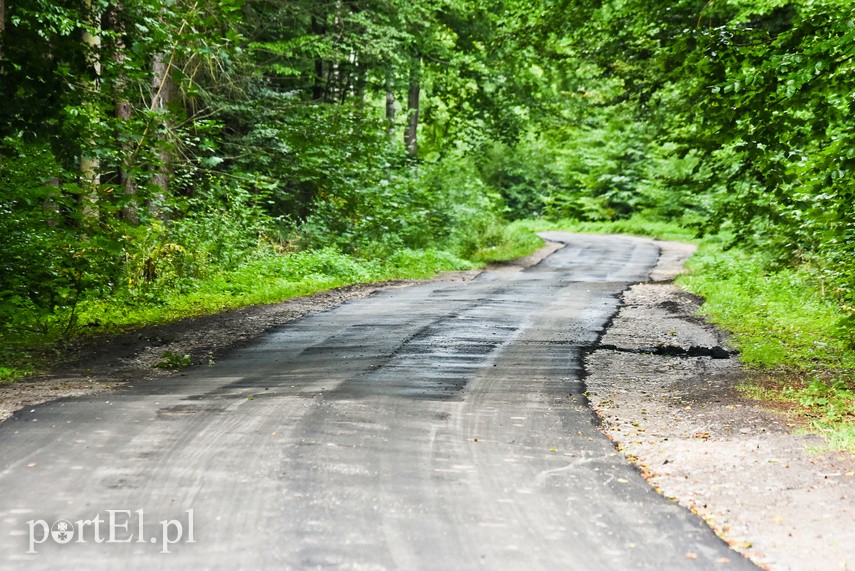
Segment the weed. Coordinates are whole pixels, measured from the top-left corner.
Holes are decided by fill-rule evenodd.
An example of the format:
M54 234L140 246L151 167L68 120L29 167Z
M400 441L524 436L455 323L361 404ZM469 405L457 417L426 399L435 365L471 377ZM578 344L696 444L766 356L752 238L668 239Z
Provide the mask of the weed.
M154 367L169 370L179 370L188 367L192 364L191 356L187 354L181 355L169 351L165 351L162 355L162 360L154 365Z

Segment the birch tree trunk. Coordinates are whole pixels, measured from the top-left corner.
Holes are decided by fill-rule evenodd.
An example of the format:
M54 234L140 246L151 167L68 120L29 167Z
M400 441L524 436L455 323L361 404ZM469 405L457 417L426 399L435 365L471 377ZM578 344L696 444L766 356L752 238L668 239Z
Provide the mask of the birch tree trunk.
M387 126L387 135L391 144L394 145L395 141L395 129L396 107L396 103L394 91L394 79L391 71L387 74L386 85L385 114Z
M97 101L100 86L101 64L100 56L101 40L99 32L100 28L100 14L94 0L85 0L84 7L88 26L84 29L82 39L86 56L86 60L93 77L86 87L88 101L85 105L90 105ZM83 199L82 211L84 220L97 220L99 216L98 209L98 188L100 184L100 161L98 156L90 152L96 147L95 140L84 141L84 149L80 157L80 174L82 186L86 189ZM95 128L98 121L98 110L92 105L89 110L90 120Z
M175 100L176 88L171 78L171 59L167 60L164 54L157 54L154 58L152 64L152 101L150 109L159 118L157 151L156 156L158 163L157 169L152 177L151 182L158 189L149 202L149 207L153 216L162 216L161 206L168 195L172 170L172 154L170 150L169 131L171 127L169 105Z

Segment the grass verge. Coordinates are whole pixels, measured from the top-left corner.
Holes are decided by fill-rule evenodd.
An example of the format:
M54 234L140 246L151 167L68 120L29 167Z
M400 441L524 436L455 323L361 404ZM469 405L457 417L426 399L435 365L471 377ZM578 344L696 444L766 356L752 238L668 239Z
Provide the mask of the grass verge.
M855 353L849 331L841 325L840 303L825 292L820 280L806 267L772 268L762 252L749 252L733 248L725 250L725 241L720 236L701 240L699 249L688 265L691 273L680 278L680 284L706 299L702 311L710 320L731 333L733 343L741 352L741 359L753 375L741 389L749 397L786 404L792 413L808 422L811 427L825 437L831 449L855 452Z
M498 231L493 232L485 242L483 246L476 250L470 257L475 263L480 264L512 260L527 256L543 246L543 240L536 236L528 221L518 221L501 227Z

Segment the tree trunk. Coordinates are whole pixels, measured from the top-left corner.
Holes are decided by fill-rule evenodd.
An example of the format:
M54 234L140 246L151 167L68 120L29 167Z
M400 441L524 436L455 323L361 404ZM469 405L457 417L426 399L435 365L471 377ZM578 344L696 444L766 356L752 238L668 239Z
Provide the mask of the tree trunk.
M392 71L390 70L387 75L386 82L386 94L385 113L387 125L387 135L390 141L390 144L394 145L395 141L395 129L396 107L396 103L394 91L394 79Z
M123 193L130 197L130 201L123 208L123 216L126 221L136 224L139 222L138 207L136 200L136 185L131 170L131 165L126 161L132 154L134 149L133 144L129 141L122 143L122 156L126 159L119 167L119 178ZM119 93L119 98L115 104L115 115L122 123L126 123L131 119L132 113L132 106L129 100L125 97L123 93Z
M317 102L321 102L325 100L326 96L325 83L325 68L324 61L319 57L314 60L314 79L312 87L312 99ZM323 36L326 32L326 27L320 24L316 16L312 16L311 21L311 31L313 35Z
M101 38L97 32L100 27L100 15L93 0L87 0L84 4L88 27L83 31L82 41L84 45L86 59L92 78L87 85L87 89L90 93L86 95L87 101L83 104L89 106L93 124L98 122L98 112L94 105L97 101L100 88L101 62L100 58ZM94 221L98 219L98 188L100 184L100 161L97 156L88 154L84 150L80 158L80 174L82 186L86 189L83 199L82 211L84 220ZM95 141L89 140L83 145L89 149L95 148Z
M409 76L408 105L408 110L407 125L405 130L404 139L407 154L412 160L418 157L418 148L417 133L419 121L420 88L421 70L421 62L419 57L415 57L411 64Z
M122 215L125 220L136 225L139 221L138 206L136 200L136 186L131 172L130 158L134 151L134 145L129 139L121 143L123 161L118 166L118 177L123 193L129 197L129 202L122 208ZM113 49L112 57L118 69L121 70L126 59L124 51L126 47L123 40L125 31L120 16L123 10L122 2L117 2L110 13L109 24L111 31L115 33L117 39ZM132 117L133 108L126 94L127 84L127 79L120 71L114 83L114 115L119 119L121 124L126 124Z
M5 0L0 0L0 60L4 59L3 58L3 47L5 27L5 15L6 11L5 4Z
M157 169L151 179L152 184L159 189L149 201L149 205L152 215L159 217L162 213L160 209L169 191L171 175L172 155L169 149L169 138L168 133L171 127L169 116L169 108L175 97L176 89L171 77L171 60L166 60L164 54L158 54L153 58L152 69L152 101L150 109L160 119L158 127L158 149L156 154L158 162Z

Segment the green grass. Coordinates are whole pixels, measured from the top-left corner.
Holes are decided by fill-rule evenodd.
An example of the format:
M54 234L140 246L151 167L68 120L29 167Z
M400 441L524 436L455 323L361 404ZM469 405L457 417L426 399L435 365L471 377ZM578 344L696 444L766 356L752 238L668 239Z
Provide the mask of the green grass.
M194 282L190 288L168 292L156 303L127 304L109 300L99 300L82 304L80 315L81 322L98 321L102 328L125 329L171 322L181 318L211 314L250 305L268 304L340 287L363 283L373 283L398 279L424 279L445 271L472 269L477 265L442 250L400 250L382 261L359 259L328 248L287 255L273 255L249 262L238 270L213 275L206 279Z
M635 215L628 219L606 222L586 222L575 220L560 220L556 221L540 220L527 220L519 223L521 227L534 232L545 231L564 231L580 233L621 234L644 236L664 240L685 241L689 242L694 241L695 231L684 228L674 222L650 218L643 215Z
M0 385L14 382L17 379L26 374L26 371L8 367L0 367Z
M715 322L733 332L744 362L762 368L768 368L798 364L850 369L855 365L855 356L849 347L845 333L836 326L841 317L839 305L835 300L823 295L819 284L807 269L799 268L783 268L769 271L762 255L737 249L724 250L721 239L709 239L701 242L699 250L687 265L691 273L680 278L680 283L706 300L703 310Z
M511 260L527 256L543 246L543 241L535 235L533 230L529 227L530 221L518 221L504 226L487 241L487 245L480 248L471 256L472 260L480 264Z

